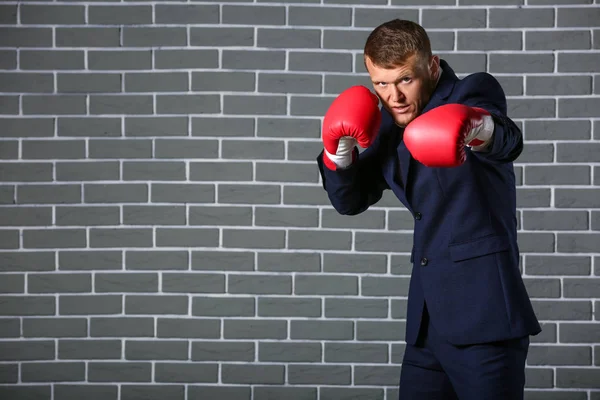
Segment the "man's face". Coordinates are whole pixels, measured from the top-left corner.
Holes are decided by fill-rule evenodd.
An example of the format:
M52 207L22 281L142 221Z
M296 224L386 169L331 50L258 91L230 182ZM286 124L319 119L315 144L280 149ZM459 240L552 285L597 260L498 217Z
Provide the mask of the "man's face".
M393 68L384 68L374 65L370 59L366 58L366 66L374 86L375 91L385 107L393 117L397 125L404 127L419 115L429 100L436 84L439 71L439 60L438 56L432 56L430 60L421 60L415 55L411 55L404 63Z

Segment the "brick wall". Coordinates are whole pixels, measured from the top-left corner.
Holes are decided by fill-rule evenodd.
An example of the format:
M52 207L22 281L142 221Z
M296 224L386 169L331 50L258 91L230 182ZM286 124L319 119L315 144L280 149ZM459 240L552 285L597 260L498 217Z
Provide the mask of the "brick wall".
M527 367L527 400L600 400L600 45L600 6L590 0L414 0L333 0L280 3L243 1L235 2L155 2L3 1L0 13L0 399L268 400L396 399L403 345L412 219L389 192L377 206L357 217L337 216L321 187L314 159L320 150L320 119L335 95L352 84L368 84L360 53L371 28L396 16L418 21L429 30L435 50L461 75L486 70L495 74L507 92L510 115L522 126L527 144L516 166L523 271L544 331L532 342Z

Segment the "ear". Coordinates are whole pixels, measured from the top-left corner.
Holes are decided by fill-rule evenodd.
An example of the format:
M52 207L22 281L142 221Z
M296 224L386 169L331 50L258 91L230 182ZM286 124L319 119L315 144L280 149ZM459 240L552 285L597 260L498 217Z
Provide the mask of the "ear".
M440 60L439 56L435 55L432 55L430 60L429 67L430 75L435 81L439 77L440 69Z

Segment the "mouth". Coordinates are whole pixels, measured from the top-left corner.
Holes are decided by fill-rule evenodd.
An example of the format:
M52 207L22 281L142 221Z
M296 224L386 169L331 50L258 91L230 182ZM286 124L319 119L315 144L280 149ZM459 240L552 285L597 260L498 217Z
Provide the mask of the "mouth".
M410 107L411 106L407 105L405 106L396 106L392 107L392 110L397 114L404 114L408 112Z

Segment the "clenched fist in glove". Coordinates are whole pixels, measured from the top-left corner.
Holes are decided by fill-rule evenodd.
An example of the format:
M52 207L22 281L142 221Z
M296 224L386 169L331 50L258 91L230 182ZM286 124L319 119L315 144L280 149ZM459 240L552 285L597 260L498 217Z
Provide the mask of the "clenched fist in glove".
M376 136L381 122L381 113L378 106L379 98L364 86L353 86L341 93L332 103L324 117L322 132L322 138L324 146L324 164L330 169L344 168L352 164L354 148L357 143L364 148L369 147Z
M452 167L461 165L466 159L465 147L469 146L474 151L483 151L492 139L495 125L490 113L483 109L459 104L447 104L435 108L419 116L407 125L403 136L406 147L414 158L423 164L430 167Z

